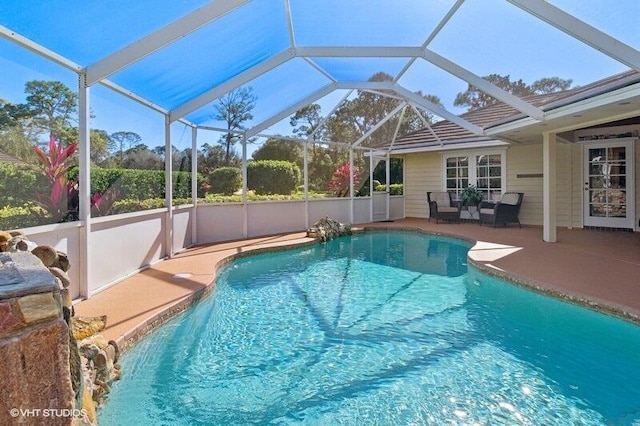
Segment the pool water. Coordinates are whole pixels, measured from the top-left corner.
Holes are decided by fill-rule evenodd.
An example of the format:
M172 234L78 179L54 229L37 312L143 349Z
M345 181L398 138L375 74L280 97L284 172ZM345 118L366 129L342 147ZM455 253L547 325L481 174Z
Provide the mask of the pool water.
M113 386L107 404L99 412L100 425L132 424L141 425L324 424L328 425L517 424L640 425L640 327L514 286L467 268L466 255L470 244L440 237L392 231L361 234L310 247L248 257L233 262L220 272L215 293L168 323L126 353L121 361L124 377Z

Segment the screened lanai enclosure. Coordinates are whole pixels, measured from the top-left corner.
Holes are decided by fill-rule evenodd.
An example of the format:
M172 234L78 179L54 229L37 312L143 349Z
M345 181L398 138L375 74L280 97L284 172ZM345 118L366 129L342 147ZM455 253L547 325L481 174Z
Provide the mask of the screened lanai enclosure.
M32 240L65 251L77 266L70 271L74 298L91 296L139 270L193 245L303 230L326 215L349 224L427 215L425 191L458 188L477 172L447 166L446 159L491 155L504 149L498 168L485 167L491 178L502 179L491 196L525 187L524 223L542 226L545 240L552 241L560 215L579 217L562 226L584 226L580 205L584 196L579 170L586 129L606 128L589 135L616 134L629 138L624 210L632 229L637 231L636 151L640 105L640 32L636 30L640 7L636 1L506 0L306 1L302 0L62 1L23 0L3 3L0 9L0 156L2 229L23 229ZM568 212L555 200L573 194ZM510 153L535 159L535 163L514 161ZM577 161L565 177L564 158ZM497 107L508 113L496 116L482 112Z

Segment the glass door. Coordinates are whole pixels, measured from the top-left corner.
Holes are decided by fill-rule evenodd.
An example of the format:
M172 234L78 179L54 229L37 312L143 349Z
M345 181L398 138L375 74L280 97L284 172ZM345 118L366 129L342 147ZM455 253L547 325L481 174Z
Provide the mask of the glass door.
M384 180L385 190L383 191L378 191L374 188L372 195L372 217L373 221L383 221L389 219L389 195L390 191L388 183L390 181L387 168L387 157L372 156L373 161L372 168L371 177L383 183Z
M584 193L584 226L590 226L624 228L634 228L635 207L634 182L633 140L627 139L599 141L587 144L584 148Z

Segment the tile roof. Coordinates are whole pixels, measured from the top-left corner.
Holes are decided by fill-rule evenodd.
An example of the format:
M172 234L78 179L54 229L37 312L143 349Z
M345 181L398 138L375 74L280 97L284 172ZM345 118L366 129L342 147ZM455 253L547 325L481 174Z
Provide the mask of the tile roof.
M560 92L547 94L524 96L523 100L543 110L548 111L632 84L640 81L640 72L630 70L584 86ZM393 145L393 149L404 149L435 146L439 146L441 142L445 144L492 140L492 138L481 135L477 135L447 120L442 120L431 125L431 129L425 128L398 138ZM509 105L499 102L480 109L463 113L460 117L485 129L501 124L518 120L527 116ZM389 144L385 144L386 149Z

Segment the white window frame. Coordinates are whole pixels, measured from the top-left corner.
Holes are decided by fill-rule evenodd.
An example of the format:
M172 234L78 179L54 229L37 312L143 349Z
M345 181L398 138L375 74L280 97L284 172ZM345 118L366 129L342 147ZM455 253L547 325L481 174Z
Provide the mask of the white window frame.
M476 161L477 155L500 155L501 175L500 173L501 182L500 195L504 194L507 190L507 148L492 148L488 149L482 148L481 149L465 150L455 150L447 151L442 153L442 166L441 170L442 180L442 191L448 191L447 184L447 160L452 157L468 157L469 161L468 180L470 185L477 186L478 179L477 174Z

